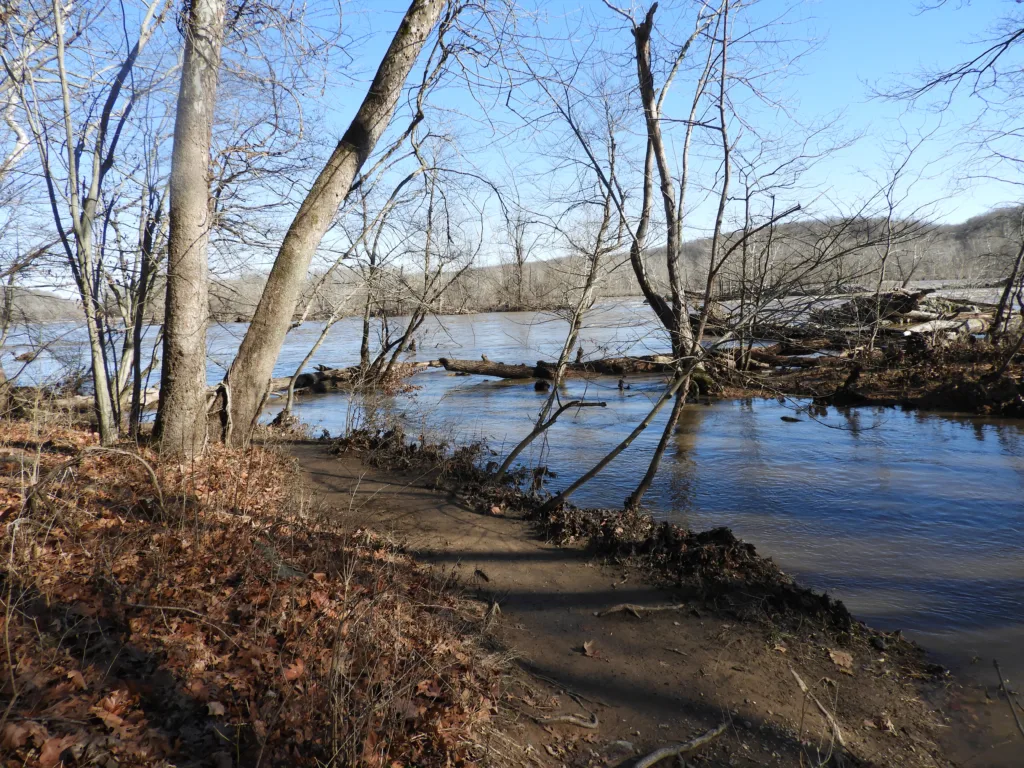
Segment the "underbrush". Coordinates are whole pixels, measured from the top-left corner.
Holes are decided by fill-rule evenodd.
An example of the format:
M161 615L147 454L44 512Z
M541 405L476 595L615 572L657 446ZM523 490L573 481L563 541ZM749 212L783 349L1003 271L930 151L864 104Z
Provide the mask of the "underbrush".
M481 755L480 734L494 713L505 665L477 641L482 613L384 539L366 530L349 531L336 511L319 508L301 493L291 461L270 448L214 449L192 463L166 464L146 448L101 449L89 433L71 428L0 421L0 541L4 555L0 584L3 607L0 661L0 749L8 765L214 765L450 766L468 763Z

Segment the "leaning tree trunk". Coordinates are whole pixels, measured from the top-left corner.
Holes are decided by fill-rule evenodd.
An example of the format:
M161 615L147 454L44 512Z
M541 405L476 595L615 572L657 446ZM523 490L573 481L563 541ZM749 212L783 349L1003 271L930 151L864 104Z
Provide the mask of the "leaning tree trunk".
M649 464L648 469L638 486L625 501L624 507L627 511L639 509L641 501L652 484L670 440L674 434L684 405L689 387L688 375L682 386L676 393L673 408L663 430L662 436Z
M546 514L560 507L571 494L598 474L620 454L649 426L668 400L674 396L689 378L685 376L677 376L659 398L647 415L620 443L607 454L591 469L563 490L548 500L537 509L536 514Z
M222 439L238 444L246 441L262 409L271 375L293 315L298 297L312 258L333 219L349 192L354 179L390 122L407 76L446 4L445 0L413 0L380 65L368 92L352 122L300 207L283 241L249 328L225 379L220 423Z
M164 453L190 455L201 449L206 435L206 333L208 317L207 247L211 225L209 189L210 150L222 43L224 34L225 0L193 0L189 13L175 126L170 185L168 256L161 390L155 432Z

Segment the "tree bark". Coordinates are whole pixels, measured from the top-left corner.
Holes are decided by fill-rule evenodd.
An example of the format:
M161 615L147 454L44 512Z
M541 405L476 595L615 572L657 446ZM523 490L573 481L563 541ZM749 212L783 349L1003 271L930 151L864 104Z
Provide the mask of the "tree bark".
M351 188L352 182L389 124L406 79L445 5L445 0L413 0L406 13L379 67L369 90L352 122L303 202L284 239L249 328L225 379L223 408L227 411L221 425L233 424L232 433L222 432L221 437L239 445L247 440L262 408L271 375L293 315L300 291L314 253Z
M155 431L163 453L191 455L201 449L206 437L206 334L208 318L208 277L207 248L212 221L209 196L210 180L210 153L219 69L224 32L225 0L193 0L190 8L175 125L170 186L168 257L161 391Z

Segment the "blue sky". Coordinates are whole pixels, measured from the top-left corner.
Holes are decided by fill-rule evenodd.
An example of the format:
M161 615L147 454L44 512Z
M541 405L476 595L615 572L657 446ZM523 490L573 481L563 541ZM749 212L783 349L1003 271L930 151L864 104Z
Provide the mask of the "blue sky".
M760 18L771 18L788 9L786 33L802 41L814 39L818 45L778 85L798 121L809 122L842 111L841 126L847 135L862 134L863 138L817 167L810 178L830 196L852 200L867 193L887 165L886 146L901 135L937 130L917 155L913 170L920 177L908 191L907 209L930 207L938 220L958 222L1013 200L1013 190L994 183L974 184L965 189L958 183L965 158L955 150L964 124L972 113L966 100L957 101L939 126L933 116L922 112L907 114L905 105L872 98L870 84L890 85L909 81L916 72L950 65L966 59L1009 3L1003 0L948 3L936 10L922 11L919 0L820 0L805 2L762 0L754 11ZM376 0L369 4L357 2L344 6L344 25L356 42L350 47L356 59L347 82L337 82L330 92L325 119L329 128L339 136L407 5L400 0ZM555 35L584 18L597 21L605 28L596 44L612 49L630 44L628 33L599 0L532 0L540 28ZM506 143L492 149L493 158L476 160L492 168L504 163L519 164L521 147ZM663 2L659 24L666 27L672 24L672 4ZM462 107L459 94L445 93L445 106Z

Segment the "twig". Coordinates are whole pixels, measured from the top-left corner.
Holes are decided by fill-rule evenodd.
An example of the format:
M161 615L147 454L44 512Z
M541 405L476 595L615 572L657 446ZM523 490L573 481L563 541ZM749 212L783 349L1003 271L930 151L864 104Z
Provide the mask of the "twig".
M634 768L648 768L667 758L684 755L708 745L724 733L728 726L728 722L724 722L715 728L685 743L664 747L652 752L635 763Z
M595 612L594 616L601 617L620 612L629 612L637 618L642 618L641 612L654 612L678 610L684 609L686 606L681 604L654 606L644 606L626 603L623 603L604 610Z
M536 722L543 725L561 723L565 723L588 729L596 729L600 726L596 713L591 713L589 721L578 714L566 714L547 717L532 717Z
M819 711L829 724L832 729L838 743L846 750L845 741L838 723L833 716L820 702L808 688L792 666L790 670L802 692L815 704Z
M997 660L993 660L994 666L999 677L999 686L1005 697L1017 727L1024 738L1024 728L1018 715L1013 701L1007 688Z

